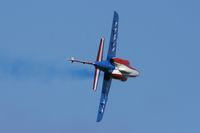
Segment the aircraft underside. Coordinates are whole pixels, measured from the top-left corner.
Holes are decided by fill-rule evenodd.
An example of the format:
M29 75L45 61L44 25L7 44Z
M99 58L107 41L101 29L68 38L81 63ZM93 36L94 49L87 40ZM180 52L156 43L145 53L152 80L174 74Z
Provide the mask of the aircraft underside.
M135 68L131 67L129 62L130 61L119 58L116 58L116 51L117 45L118 31L119 21L119 17L117 12L114 12L113 20L112 24L111 33L107 57L104 61L103 58L103 51L105 38L101 38L100 42L96 59L96 61L94 62L83 61L77 60L72 57L69 61L74 62L85 64L92 65L95 67L94 72L93 85L92 89L96 92L99 77L100 73L100 71L104 72L104 76L103 81L102 90L101 94L99 107L97 117L97 122L99 122L102 120L108 98L108 96L110 88L112 81L112 79L116 79L118 80L125 81L130 77L135 77L139 75L139 73Z

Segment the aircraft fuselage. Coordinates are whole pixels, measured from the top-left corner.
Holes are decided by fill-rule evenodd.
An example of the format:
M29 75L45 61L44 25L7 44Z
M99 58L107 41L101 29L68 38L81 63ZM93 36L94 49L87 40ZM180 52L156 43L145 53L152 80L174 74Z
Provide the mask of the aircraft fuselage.
M135 77L139 75L139 73L137 69L133 67L131 67L129 62L130 61L119 58L112 58L109 63L109 61L104 61L96 62L94 63L95 67L96 67L102 71L109 73L112 78L117 79L122 81L126 81L128 77Z

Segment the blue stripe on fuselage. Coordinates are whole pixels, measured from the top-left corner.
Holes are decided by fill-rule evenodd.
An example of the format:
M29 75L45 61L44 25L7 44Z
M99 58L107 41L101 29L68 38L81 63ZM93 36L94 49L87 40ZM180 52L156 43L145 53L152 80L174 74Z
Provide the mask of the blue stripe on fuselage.
M115 66L113 65L108 61L99 61L101 62L96 61L95 63L95 67L96 67L102 71L106 72L110 72L115 69Z

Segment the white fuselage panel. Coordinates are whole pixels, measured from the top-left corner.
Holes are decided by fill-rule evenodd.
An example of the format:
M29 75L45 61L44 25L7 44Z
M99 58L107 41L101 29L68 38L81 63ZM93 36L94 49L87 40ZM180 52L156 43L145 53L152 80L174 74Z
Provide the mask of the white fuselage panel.
M122 64L116 63L115 64L115 71L114 69L113 74L118 74L122 75L126 77L135 77L139 75L139 72L137 70Z

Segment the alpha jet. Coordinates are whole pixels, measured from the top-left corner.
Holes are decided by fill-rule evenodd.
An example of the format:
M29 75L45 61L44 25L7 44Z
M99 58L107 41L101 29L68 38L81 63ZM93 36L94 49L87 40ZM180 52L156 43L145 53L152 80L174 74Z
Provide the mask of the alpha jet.
M76 59L72 57L69 61L74 62L81 63L85 64L92 65L95 67L93 83L93 90L96 91L100 72L104 72L103 83L102 90L101 94L99 107L96 121L99 122L102 120L108 98L108 96L112 80L113 79L122 80L120 81L125 81L130 77L136 77L139 75L139 71L135 68L130 66L130 62L127 60L126 60L116 57L117 40L118 36L119 17L117 12L114 12L114 15L112 25L110 40L109 47L107 55L107 57L104 61L103 58L103 53L104 43L105 39L103 38L100 39L100 42L96 59L97 60L93 62L76 60Z

